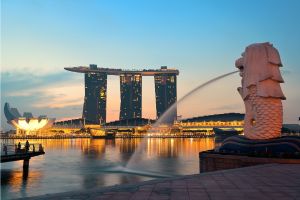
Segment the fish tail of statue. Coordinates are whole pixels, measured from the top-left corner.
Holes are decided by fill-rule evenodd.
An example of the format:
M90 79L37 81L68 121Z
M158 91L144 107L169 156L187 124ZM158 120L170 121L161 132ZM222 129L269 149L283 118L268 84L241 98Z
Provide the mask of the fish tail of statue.
M283 113L282 112L282 104L281 99L277 98L273 98L261 97L256 95L256 86L251 86L249 89L249 95L246 101L246 113L244 127L245 133L245 137L252 139L267 139L276 138L281 136L282 118Z

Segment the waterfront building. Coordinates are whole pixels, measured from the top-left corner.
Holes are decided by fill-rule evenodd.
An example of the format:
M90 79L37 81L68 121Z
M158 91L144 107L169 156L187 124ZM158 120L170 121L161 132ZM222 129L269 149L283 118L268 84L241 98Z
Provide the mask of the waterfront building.
M83 112L83 118L87 121L93 121L93 123L106 122L106 99L107 79L107 75L115 75L120 76L120 86L121 98L120 115L119 119L123 119L138 118L142 117L142 76L154 76L157 114L157 118L161 116L168 108L176 102L177 98L177 85L176 77L180 72L176 69L170 69L165 66L158 69L129 70L106 68L99 68L95 65L90 65L90 67L78 66L80 67L66 67L65 70L81 73L85 73L85 96ZM177 107L171 113L170 122L172 122L176 119L177 111ZM98 98L100 93L100 98Z
M142 116L142 76L139 74L121 74L120 77L120 86L121 98L120 111L120 115L119 119L121 120L126 119L137 118L141 118Z
M92 124L96 124L105 123L106 121L106 111L107 89L107 75L106 73L102 73L88 72L89 73L85 73L85 93L83 111L83 118L87 121ZM97 69L97 65L92 65L91 63L90 68L91 70L95 70Z
M174 121L174 123L170 123L168 124L160 122L154 126L151 126L157 121L143 118L137 119L126 119L107 123L102 126L106 130L114 130L117 137L130 137L134 136L141 137L147 136L148 137L210 137L216 135L214 134L223 134L223 135L235 133L235 134L239 134L243 132L244 114L238 113L226 113L222 114L195 117L193 118L183 119L180 121ZM220 132L216 133L216 130Z
M58 121L54 123L54 125L49 132L51 132L60 135L69 135L73 133L79 133L90 132L90 130L102 130L114 132L116 137L186 137L213 137L218 129L220 134L243 133L244 114L238 113L225 113L221 114L195 117L193 118L184 119L167 124L165 123L160 123L153 125L156 121L156 120L141 118L137 118L125 119L106 123L101 125L89 124L84 124L84 119L70 119L63 121Z
M171 106L176 102L177 98L177 94L176 75L174 74L158 74L154 76L155 80L155 88L156 102L156 106L157 118L158 118ZM170 110L171 113L166 117L168 118L166 122L172 122L176 120L177 112L177 107L173 108L175 109ZM162 69L164 69L163 66Z
M191 132L189 133L197 132L201 132L207 134L207 135L214 134L214 129L220 129L224 131L234 130L240 133L243 132L244 118L244 114L240 113L226 113L222 114L218 114L203 116L195 117L186 119L182 119L179 123L179 124L182 128L184 132Z
M75 119L71 119L55 121L53 125L53 128L77 128L79 129L86 128L84 127L85 123L89 124L91 123L87 123L83 118L73 118Z
M155 120L151 119L143 118L133 118L129 119L126 119L120 120L109 122L103 125L105 127L113 127L113 126L117 127L134 126L141 126L150 125L155 123Z
M42 115L37 118L32 115L33 114L25 111L22 117L17 109L18 108L10 108L10 107L9 103L5 103L4 108L4 113L8 123L13 126L16 130L16 134L19 135L25 135L23 136L32 135L37 135L41 133L41 131L50 128L53 124L55 120L54 118L47 118L47 116L43 115Z
M30 112L24 112L23 117L28 118L33 118L33 114Z

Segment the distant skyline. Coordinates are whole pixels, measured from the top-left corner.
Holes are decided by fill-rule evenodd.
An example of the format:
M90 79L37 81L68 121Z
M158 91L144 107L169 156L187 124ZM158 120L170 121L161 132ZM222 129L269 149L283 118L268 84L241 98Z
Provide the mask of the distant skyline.
M294 0L255 0L251 1L225 0L182 1L170 0L136 1L54 0L1 0L1 128L8 129L3 111L4 103L9 102L11 106L18 108L21 112L32 111L35 116L43 114L59 119L81 117L84 94L84 75L65 71L64 67L96 64L100 67L107 67L127 69L147 69L165 66L177 68L180 72L177 82L178 99L202 83L222 74L235 70L234 63L248 44L259 42L271 42L279 50L283 64L282 72L285 83L281 86L287 99L284 103L284 123L299 123L300 108L299 104L300 100L299 86L300 64L300 27L298 22L300 18L300 1ZM191 99L179 105L178 114L185 117L228 112L244 112L243 103L235 89L240 86L240 77L235 74L205 88ZM120 107L119 80L118 76L108 76L107 121L118 120ZM142 105L143 118L155 118L155 98L153 77L143 77L142 90L143 94Z

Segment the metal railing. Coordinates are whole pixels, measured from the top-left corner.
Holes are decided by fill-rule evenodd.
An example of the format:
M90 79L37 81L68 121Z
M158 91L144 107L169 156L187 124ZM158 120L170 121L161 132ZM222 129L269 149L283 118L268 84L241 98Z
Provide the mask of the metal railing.
M1 144L1 156L11 155L20 154L24 154L38 152L44 152L44 147L41 145L43 144L33 143L29 144L28 148L26 145L26 143L20 143L20 145L16 144Z

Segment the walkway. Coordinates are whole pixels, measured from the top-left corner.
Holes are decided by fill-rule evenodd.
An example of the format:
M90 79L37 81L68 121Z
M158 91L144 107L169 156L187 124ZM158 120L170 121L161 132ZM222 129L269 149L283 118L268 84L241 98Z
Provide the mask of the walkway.
M232 200L251 199L278 199L282 200L295 199L300 199L300 165L296 164L268 164L243 168L206 173L202 174L190 175L174 178L162 179L143 182L135 184L101 188L97 189L81 191L76 191L57 194L44 195L25 199L37 200L72 199L103 200L101 199L114 200L162 200L166 199L203 200L210 200L219 199L224 200L228 199Z
M1 144L1 150L2 148L1 155L1 163L8 162L23 160L23 170L24 170L28 171L29 165L29 160L33 157L45 154L44 150L41 144L28 144L30 145L26 148L24 143L22 146L21 142L19 147L17 147L17 144L15 145ZM23 145L23 149L22 147Z

